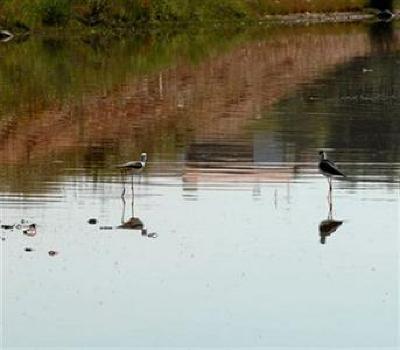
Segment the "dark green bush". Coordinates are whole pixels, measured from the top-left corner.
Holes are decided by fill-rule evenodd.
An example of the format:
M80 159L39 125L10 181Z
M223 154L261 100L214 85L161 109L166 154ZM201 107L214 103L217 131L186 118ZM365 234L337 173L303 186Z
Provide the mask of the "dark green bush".
M38 6L39 15L41 19L41 21L44 25L53 26L60 26L65 25L68 21L70 17L71 11L70 2L67 0L41 0Z
M142 22L149 22L151 14L150 13L150 6L146 6L144 1L138 0L119 0L119 6L114 6L114 12L117 12L113 15L121 18L125 22L131 23Z
M150 8L150 15L152 20L159 21L185 21L189 19L190 15L190 5L189 7L190 0L182 0L178 1L174 0L160 0L151 2Z

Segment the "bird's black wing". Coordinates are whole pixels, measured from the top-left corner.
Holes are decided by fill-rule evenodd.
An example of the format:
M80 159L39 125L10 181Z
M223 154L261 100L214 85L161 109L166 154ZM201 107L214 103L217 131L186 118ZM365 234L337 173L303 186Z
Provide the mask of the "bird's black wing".
M127 169L140 169L144 166L143 165L141 162L137 161L131 161L133 162L129 162L115 166L118 168Z
M320 162L319 167L321 170L323 172L327 174L342 176L345 176L345 174L340 171L332 161L326 160L324 160Z
M131 164L130 168L137 169L141 169L143 166L144 165L140 162L136 162L132 164Z

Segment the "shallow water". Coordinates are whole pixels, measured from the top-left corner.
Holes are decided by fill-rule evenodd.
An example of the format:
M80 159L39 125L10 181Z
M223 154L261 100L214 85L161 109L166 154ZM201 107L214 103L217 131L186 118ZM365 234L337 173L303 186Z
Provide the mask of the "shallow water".
M400 72L399 32L389 24L348 24L269 28L240 33L224 33L223 39L209 32L169 37L164 40L141 38L106 44L42 38L0 45L0 90L7 92L0 97L0 220L1 228L2 278L2 348L86 347L283 348L397 348L399 344L399 276ZM329 194L327 181L317 172L318 150L324 149L348 177L334 180L332 198ZM123 177L113 165L137 158L145 150L150 158L142 174ZM340 221L334 232L326 232L326 219ZM28 228L34 222L37 231Z

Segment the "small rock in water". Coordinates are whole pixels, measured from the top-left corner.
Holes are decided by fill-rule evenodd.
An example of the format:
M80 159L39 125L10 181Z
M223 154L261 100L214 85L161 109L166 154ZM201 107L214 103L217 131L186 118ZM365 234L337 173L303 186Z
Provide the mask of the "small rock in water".
M97 219L95 218L90 218L89 220L88 218L88 223L91 224L97 224Z
M37 233L36 228L36 224L31 224L28 229L23 230L23 234L28 235L26 236L34 237L36 234Z
M58 254L58 252L56 251L51 250L48 252L49 256L54 256Z
M33 250L33 248L27 247L24 249L26 252L32 252Z

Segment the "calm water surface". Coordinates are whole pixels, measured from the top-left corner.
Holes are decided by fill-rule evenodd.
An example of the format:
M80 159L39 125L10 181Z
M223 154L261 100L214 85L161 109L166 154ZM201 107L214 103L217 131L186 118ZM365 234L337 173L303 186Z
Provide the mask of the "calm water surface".
M399 342L400 96L400 31L390 24L348 24L272 28L214 34L206 31L158 38L144 37L111 42L54 38L31 38L22 42L0 43L0 132L1 316L3 348L133 348L322 348L398 348ZM330 199L327 180L318 174L317 167L319 149L325 149L349 177L335 181ZM113 165L137 158L145 150L150 160L141 176L123 177ZM334 221L342 223L333 229L326 226Z

